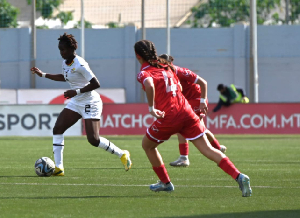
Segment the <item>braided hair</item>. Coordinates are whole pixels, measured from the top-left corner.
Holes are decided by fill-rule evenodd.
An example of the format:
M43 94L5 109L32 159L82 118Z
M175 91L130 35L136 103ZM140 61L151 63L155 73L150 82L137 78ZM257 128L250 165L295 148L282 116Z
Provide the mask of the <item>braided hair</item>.
M136 42L134 46L135 52L140 56L147 62L152 66L156 67L157 68L163 68L167 70L170 68L173 70L171 71L175 71L174 67L166 60L162 58L158 57L154 43L148 40L142 40L137 42ZM162 65L167 65L166 67Z
M76 50L78 46L77 44L78 44L76 40L72 34L69 34L65 33L59 37L58 40L61 42L66 43L67 46L75 50Z

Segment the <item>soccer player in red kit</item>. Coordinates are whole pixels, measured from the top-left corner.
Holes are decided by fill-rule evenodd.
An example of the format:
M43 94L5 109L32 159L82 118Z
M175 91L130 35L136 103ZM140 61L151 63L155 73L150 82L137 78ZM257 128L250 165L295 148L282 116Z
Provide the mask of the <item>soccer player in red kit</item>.
M170 63L175 68L175 72L178 77L182 87L182 92L185 97L188 101L194 111L200 118L202 125L205 125L203 119L205 115L202 111L208 104L207 98L203 98L208 94L206 94L207 88L207 82L189 69L173 65L174 58L167 54L163 54L159 56L159 57L164 59ZM180 134L178 132L177 136L178 136L180 156L176 161L170 163L171 166L189 166L190 162L188 157L189 149L188 141ZM207 128L206 135L211 145L225 154L226 148L224 145L220 145L219 142L211 132Z
M242 192L242 196L246 197L251 196L252 191L250 185L250 180L248 176L239 172L239 171L225 154L211 146L205 134L206 130L205 126L201 124L199 117L195 114L190 105L182 93L180 84L177 76L175 75L173 66L163 59L158 57L156 51L154 44L150 41L146 40L142 40L135 43L134 47L137 59L141 65L141 70L137 77L137 79L142 85L146 93L150 114L157 118L147 130L142 142L142 146L153 168L159 179L158 183L150 185L150 190L155 191L165 191L170 192L175 189L170 179L161 156L157 148L159 144L169 139L174 134L179 133L188 140L190 140L203 155L217 163L219 167L237 181Z

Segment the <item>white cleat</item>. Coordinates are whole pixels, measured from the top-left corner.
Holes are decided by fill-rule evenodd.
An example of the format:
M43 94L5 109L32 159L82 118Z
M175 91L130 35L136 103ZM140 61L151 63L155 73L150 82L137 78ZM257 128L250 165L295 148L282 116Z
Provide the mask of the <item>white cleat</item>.
M159 181L155 184L151 184L150 186L150 190L155 191L153 192L158 192L163 191L170 192L174 191L174 187L172 183L171 182L168 184L166 184L160 181Z
M242 196L245 197L250 197L252 194L252 190L250 186L250 179L247 175L240 173L238 177L237 181L239 185L239 187L242 192Z
M180 157L175 161L170 163L170 166L179 167L186 167L190 165L189 159L184 159Z
M223 145L220 145L220 151L223 153L225 153L227 149L227 147Z

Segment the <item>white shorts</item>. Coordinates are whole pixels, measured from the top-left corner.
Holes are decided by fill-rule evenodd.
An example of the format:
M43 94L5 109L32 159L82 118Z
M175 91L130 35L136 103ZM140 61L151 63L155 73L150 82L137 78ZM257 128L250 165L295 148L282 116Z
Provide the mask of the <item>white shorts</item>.
M82 116L83 119L100 119L101 117L103 106L103 104L101 100L100 101L87 104L81 104L83 105L75 104L71 101L64 107L78 113Z

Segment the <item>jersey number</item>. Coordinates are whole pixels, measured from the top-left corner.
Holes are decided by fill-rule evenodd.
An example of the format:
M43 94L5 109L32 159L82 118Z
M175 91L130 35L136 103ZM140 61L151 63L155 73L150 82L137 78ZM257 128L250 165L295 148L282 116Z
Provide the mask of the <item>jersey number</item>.
M91 112L90 111L91 106L89 105L85 105L85 112L87 113Z
M174 97L176 96L177 84L175 84L172 78L168 77L166 72L164 71L162 72L163 74L166 87L166 92L172 92L172 93Z

